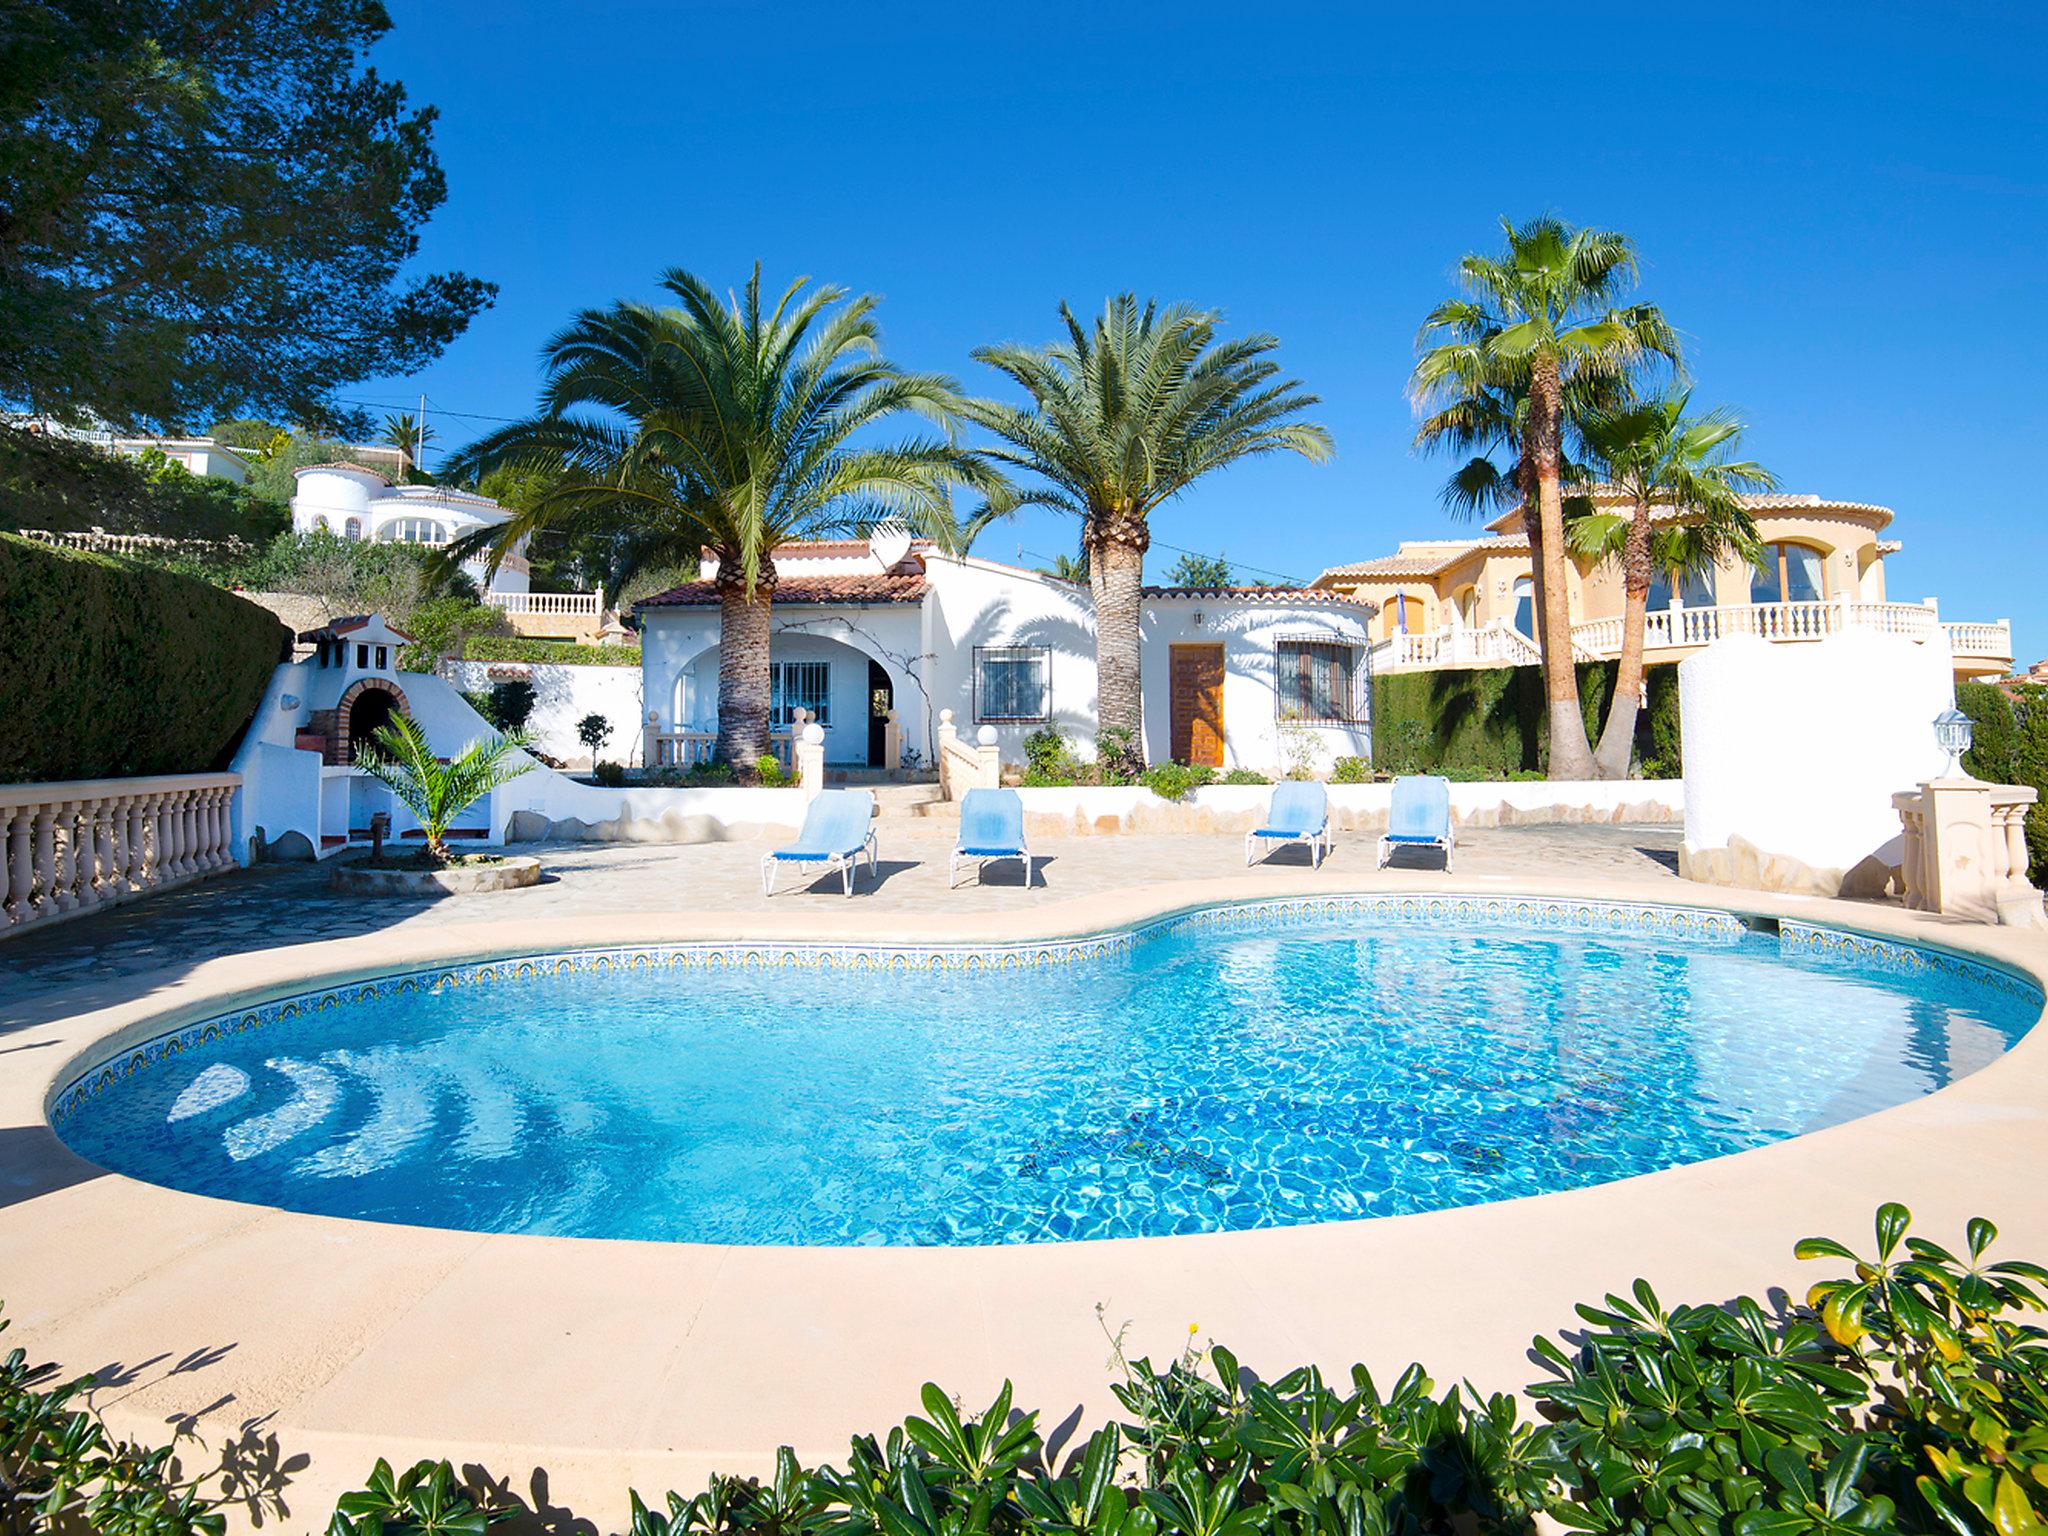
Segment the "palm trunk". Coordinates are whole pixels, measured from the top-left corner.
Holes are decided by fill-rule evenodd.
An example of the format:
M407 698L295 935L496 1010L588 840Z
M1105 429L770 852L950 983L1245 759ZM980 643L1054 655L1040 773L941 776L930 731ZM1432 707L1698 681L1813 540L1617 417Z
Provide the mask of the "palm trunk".
M1143 557L1150 538L1144 517L1121 511L1108 517L1092 518L1085 535L1095 613L1098 684L1098 731L1126 731L1134 755L1143 756L1140 639Z
M1625 601L1623 634L1613 693L1595 757L1595 777L1611 780L1626 778L1632 757L1643 678L1647 598L1653 575L1650 544L1651 525L1648 499L1638 497L1625 538L1622 556Z
M1525 451L1518 461L1516 473L1522 497L1522 522L1531 552L1532 620L1535 630L1534 639L1541 655L1548 624L1543 597L1545 587L1542 560L1543 542L1536 487L1531 461Z
M1540 358L1532 371L1528 430L1537 485L1541 543L1539 557L1542 576L1537 595L1544 609L1542 647L1547 705L1549 755L1548 776L1554 780L1580 780L1593 776L1593 760L1579 697L1570 637L1569 591L1561 490L1561 383L1554 358Z
M719 727L715 756L743 773L751 770L759 758L770 750L770 615L775 574L772 564L764 560L759 579L751 592L747 588L737 551L720 550L716 582L720 600Z

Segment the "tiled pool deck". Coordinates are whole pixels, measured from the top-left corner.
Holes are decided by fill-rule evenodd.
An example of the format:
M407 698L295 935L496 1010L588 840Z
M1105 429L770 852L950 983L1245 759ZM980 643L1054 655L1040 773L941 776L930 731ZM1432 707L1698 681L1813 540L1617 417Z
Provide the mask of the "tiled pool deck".
M1320 873L1293 861L1245 872L1234 837L1073 838L1047 844L1046 889L1024 892L1015 878L947 893L943 833L916 826L885 835L881 888L846 901L831 884L762 900L756 846L545 848L552 879L536 889L376 910L325 894L317 871L281 867L235 876L0 944L0 1274L15 1344L111 1381L100 1397L121 1429L156 1439L187 1425L214 1456L307 1456L266 1529L317 1529L336 1489L362 1476L376 1456L446 1455L509 1479L514 1491L602 1521L620 1516L626 1487L696 1489L709 1469L760 1471L778 1442L833 1457L850 1433L899 1421L927 1378L979 1401L1006 1375L1049 1422L1112 1411L1097 1302L1140 1352L1171 1353L1193 1323L1258 1368L1365 1361L1380 1373L1421 1357L1439 1380L1512 1388L1532 1379L1528 1339L1570 1322L1570 1304L1647 1276L1667 1299L1709 1300L1807 1283L1788 1248L1809 1231L1859 1238L1880 1199L1903 1198L1938 1237L1980 1211L2001 1222L2007 1256L2047 1257L2048 1041L2029 1038L1992 1067L1929 1099L1750 1153L1582 1191L1411 1217L1178 1238L976 1249L746 1249L497 1236L347 1222L209 1200L106 1175L70 1155L43 1120L47 1092L99 1042L234 999L467 956L582 945L732 939L986 942L1111 930L1205 901L1340 891L1540 895L1733 907L1974 950L2037 975L2048 973L2048 938L1945 924L1879 905L1747 898L1677 880L1670 828L1575 827L1474 830L1460 846L1456 876L1420 869L1374 872L1369 838L1347 838Z

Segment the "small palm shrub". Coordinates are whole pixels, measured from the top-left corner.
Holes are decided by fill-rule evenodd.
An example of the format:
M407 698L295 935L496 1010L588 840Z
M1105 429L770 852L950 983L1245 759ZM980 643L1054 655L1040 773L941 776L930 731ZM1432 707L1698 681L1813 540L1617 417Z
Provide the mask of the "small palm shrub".
M515 734L471 741L458 756L444 762L435 757L420 727L409 716L398 715L376 732L372 743L358 745L354 765L384 783L419 823L425 835L427 855L439 863L451 857L444 838L457 817L478 799L536 766L523 752L524 741Z
M1338 784L1363 784L1371 781L1372 774L1370 762L1365 758L1357 755L1343 755L1334 760L1329 777L1330 782Z

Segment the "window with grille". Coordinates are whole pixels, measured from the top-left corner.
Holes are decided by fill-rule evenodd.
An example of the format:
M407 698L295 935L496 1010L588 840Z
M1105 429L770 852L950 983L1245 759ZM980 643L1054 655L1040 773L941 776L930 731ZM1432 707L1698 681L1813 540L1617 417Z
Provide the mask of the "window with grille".
M784 729L793 723L795 709L802 708L808 712L810 720L828 728L831 724L830 663L822 661L771 662L771 727Z
M1049 718L1049 648L1037 647L982 647L975 651L975 718L977 722L1043 722Z
M1306 640L1278 640L1276 647L1276 675L1281 719L1329 723L1363 723L1365 712L1361 686L1362 672L1356 647L1347 644Z

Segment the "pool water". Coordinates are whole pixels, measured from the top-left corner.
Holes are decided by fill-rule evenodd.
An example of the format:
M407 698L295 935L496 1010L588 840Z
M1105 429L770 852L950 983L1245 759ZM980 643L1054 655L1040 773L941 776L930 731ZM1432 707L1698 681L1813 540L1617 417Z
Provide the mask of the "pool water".
M2040 1016L2041 994L2006 977L1859 963L1746 932L1726 942L1344 920L1269 932L1175 931L1106 958L1004 972L681 969L587 971L349 1001L177 1052L77 1103L59 1122L66 1141L101 1166L183 1190L340 1216L490 1231L746 1244L979 1244L1190 1233L1415 1212L1583 1186L1756 1147L1931 1093L1998 1056Z

